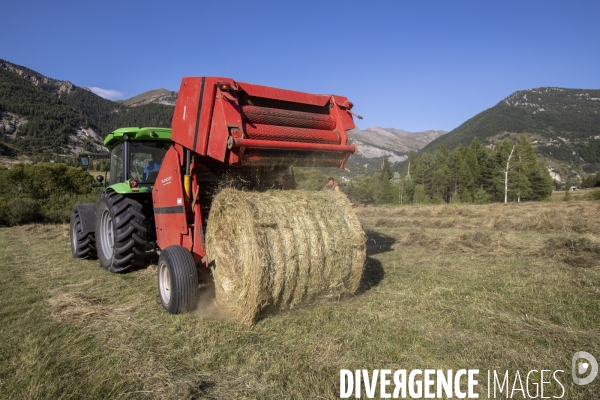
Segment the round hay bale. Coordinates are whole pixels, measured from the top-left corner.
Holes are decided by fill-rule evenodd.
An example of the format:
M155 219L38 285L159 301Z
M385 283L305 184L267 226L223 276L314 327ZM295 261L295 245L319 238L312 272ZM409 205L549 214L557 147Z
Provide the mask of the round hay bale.
M223 190L214 198L208 220L206 236L206 250L213 273L216 302L230 312L239 322L253 324L258 317L267 313L289 308L322 297L338 298L352 294L358 289L366 256L365 236L362 227L348 201L343 194L331 191L308 192L295 190L258 192L242 191L229 188Z

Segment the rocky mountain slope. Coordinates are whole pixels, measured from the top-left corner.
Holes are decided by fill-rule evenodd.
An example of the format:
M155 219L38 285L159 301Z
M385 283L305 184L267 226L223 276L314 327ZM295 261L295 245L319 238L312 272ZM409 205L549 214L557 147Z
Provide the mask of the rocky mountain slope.
M359 146L359 154L366 158L372 158L386 156L393 162L403 161L410 151L418 151L434 139L446 133L446 131L440 130L432 130L421 132L410 132L398 129L390 128L382 128L378 126L374 126L364 130L354 129L348 132L350 140Z
M176 102L178 93L175 91L170 91L166 89L161 88L161 89L150 90L135 96L126 100L117 100L117 102L124 104L128 106L138 106L151 103L172 106L174 106Z

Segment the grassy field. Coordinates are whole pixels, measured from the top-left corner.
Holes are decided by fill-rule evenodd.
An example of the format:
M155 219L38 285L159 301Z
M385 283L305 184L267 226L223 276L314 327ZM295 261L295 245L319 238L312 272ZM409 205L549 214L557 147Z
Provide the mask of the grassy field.
M571 378L571 358L576 351L587 351L600 360L600 201L470 206L428 206L392 208L369 207L357 210L368 236L368 260L361 288L354 298L338 302L323 302L267 317L250 328L233 323L211 304L210 289L204 287L199 312L173 317L162 310L157 293L155 264L130 274L116 275L104 272L97 262L71 259L67 225L34 225L0 229L0 398L31 399L54 398L312 398L336 398L339 394L339 369L480 369L480 398L487 398L486 370L519 372L524 377L530 369L565 370L559 377L565 389L564 399L591 399L600 397L600 378L586 386L575 386ZM560 386L547 384L544 396L560 396Z
M591 190L583 190L569 191L569 201L592 200L592 195L595 191L599 191L600 189L595 188ZM549 199L551 201L564 201L565 197L565 191L557 191L555 189Z

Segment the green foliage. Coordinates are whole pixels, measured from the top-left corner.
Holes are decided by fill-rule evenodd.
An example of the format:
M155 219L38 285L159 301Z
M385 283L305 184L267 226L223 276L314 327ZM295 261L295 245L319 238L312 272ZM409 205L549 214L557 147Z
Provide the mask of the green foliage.
M504 201L505 175L508 162L508 188L507 196L509 201L543 200L551 195L553 182L545 166L538 162L532 147L525 137L522 137L514 144L506 140L494 149L484 148L476 138L468 147L457 146L451 153L445 146L440 146L434 153L410 154L407 160L399 168L401 172L391 173L389 162L385 159L372 178L365 178L350 186L350 197L359 201L372 201L378 204L413 204L472 203L483 204L493 201Z
M40 216L40 206L37 201L26 197L18 197L7 200L4 211L2 213L5 217L8 225L17 225L37 221Z
M428 203L428 199L426 194L425 193L424 186L420 184L415 186L414 190L413 201L414 204L426 204Z
M386 156L384 157L380 168L375 173L373 177L374 189L374 199L377 204L383 204L396 203L397 201L396 195L398 191L393 186L391 181L393 176L393 173L391 169L391 164Z
M570 201L572 196L571 193L570 187L571 189L572 184L572 182L568 181L567 181L565 185L565 194L563 198L563 201Z
M398 204L409 204L414 195L414 182L410 175L406 175L402 176L400 173L396 172L392 181L393 187L398 189Z
M600 187L600 171L593 175L589 175L584 178L582 182L582 186L590 188L593 187Z
M481 187L474 192L473 197L473 203L478 204L486 204L490 202L490 196L486 190Z
M373 203L375 200L374 196L375 194L375 183L373 177L365 177L357 182L351 182L349 186L349 190L351 198L356 201L360 202L369 203Z
M590 197L594 200L600 200L600 189L597 189L592 191Z
M36 164L16 164L10 169L0 169L0 225L15 225L34 222L67 222L74 204L84 202L95 202L98 194L92 192L90 185L93 181L92 176L80 169L61 164L43 163Z
M298 189L305 190L319 190L323 189L329 177L322 172L317 169L312 168L308 169L298 168L294 168L294 176L296 183ZM337 176L333 178L337 180Z

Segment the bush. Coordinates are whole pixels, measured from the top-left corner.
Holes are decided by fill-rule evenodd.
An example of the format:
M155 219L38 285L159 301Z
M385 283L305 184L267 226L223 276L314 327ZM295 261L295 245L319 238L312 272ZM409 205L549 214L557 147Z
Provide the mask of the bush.
M0 199L0 226L8 225L7 212L6 214L7 208L7 204L5 199L1 198Z
M38 203L34 200L30 198L14 198L7 201L5 211L6 219L9 225L16 225L37 222L40 217L40 209Z
M85 195L63 195L51 196L48 200L44 202L41 208L41 216L44 222L53 223L64 223L69 222L71 213L74 208L75 204L88 203L96 203L102 190L101 188L95 188L92 193Z
M488 204L490 201L490 197L486 190L482 189L484 188L480 188L475 191L473 198L473 203L478 204Z
M438 205L446 203L445 202L443 198L440 194L435 194L430 200L430 204Z
M53 196L43 203L42 212L45 222L55 223L68 222L75 203L72 201L77 199L77 196Z
M97 201L99 190L93 191L90 186L94 179L87 172L58 163L40 163L36 164L16 164L10 169L0 168L0 225L15 225L36 222L68 222L74 205L78 203L88 203Z
M600 200L600 189L596 189L591 192L590 196L592 199L593 200Z

